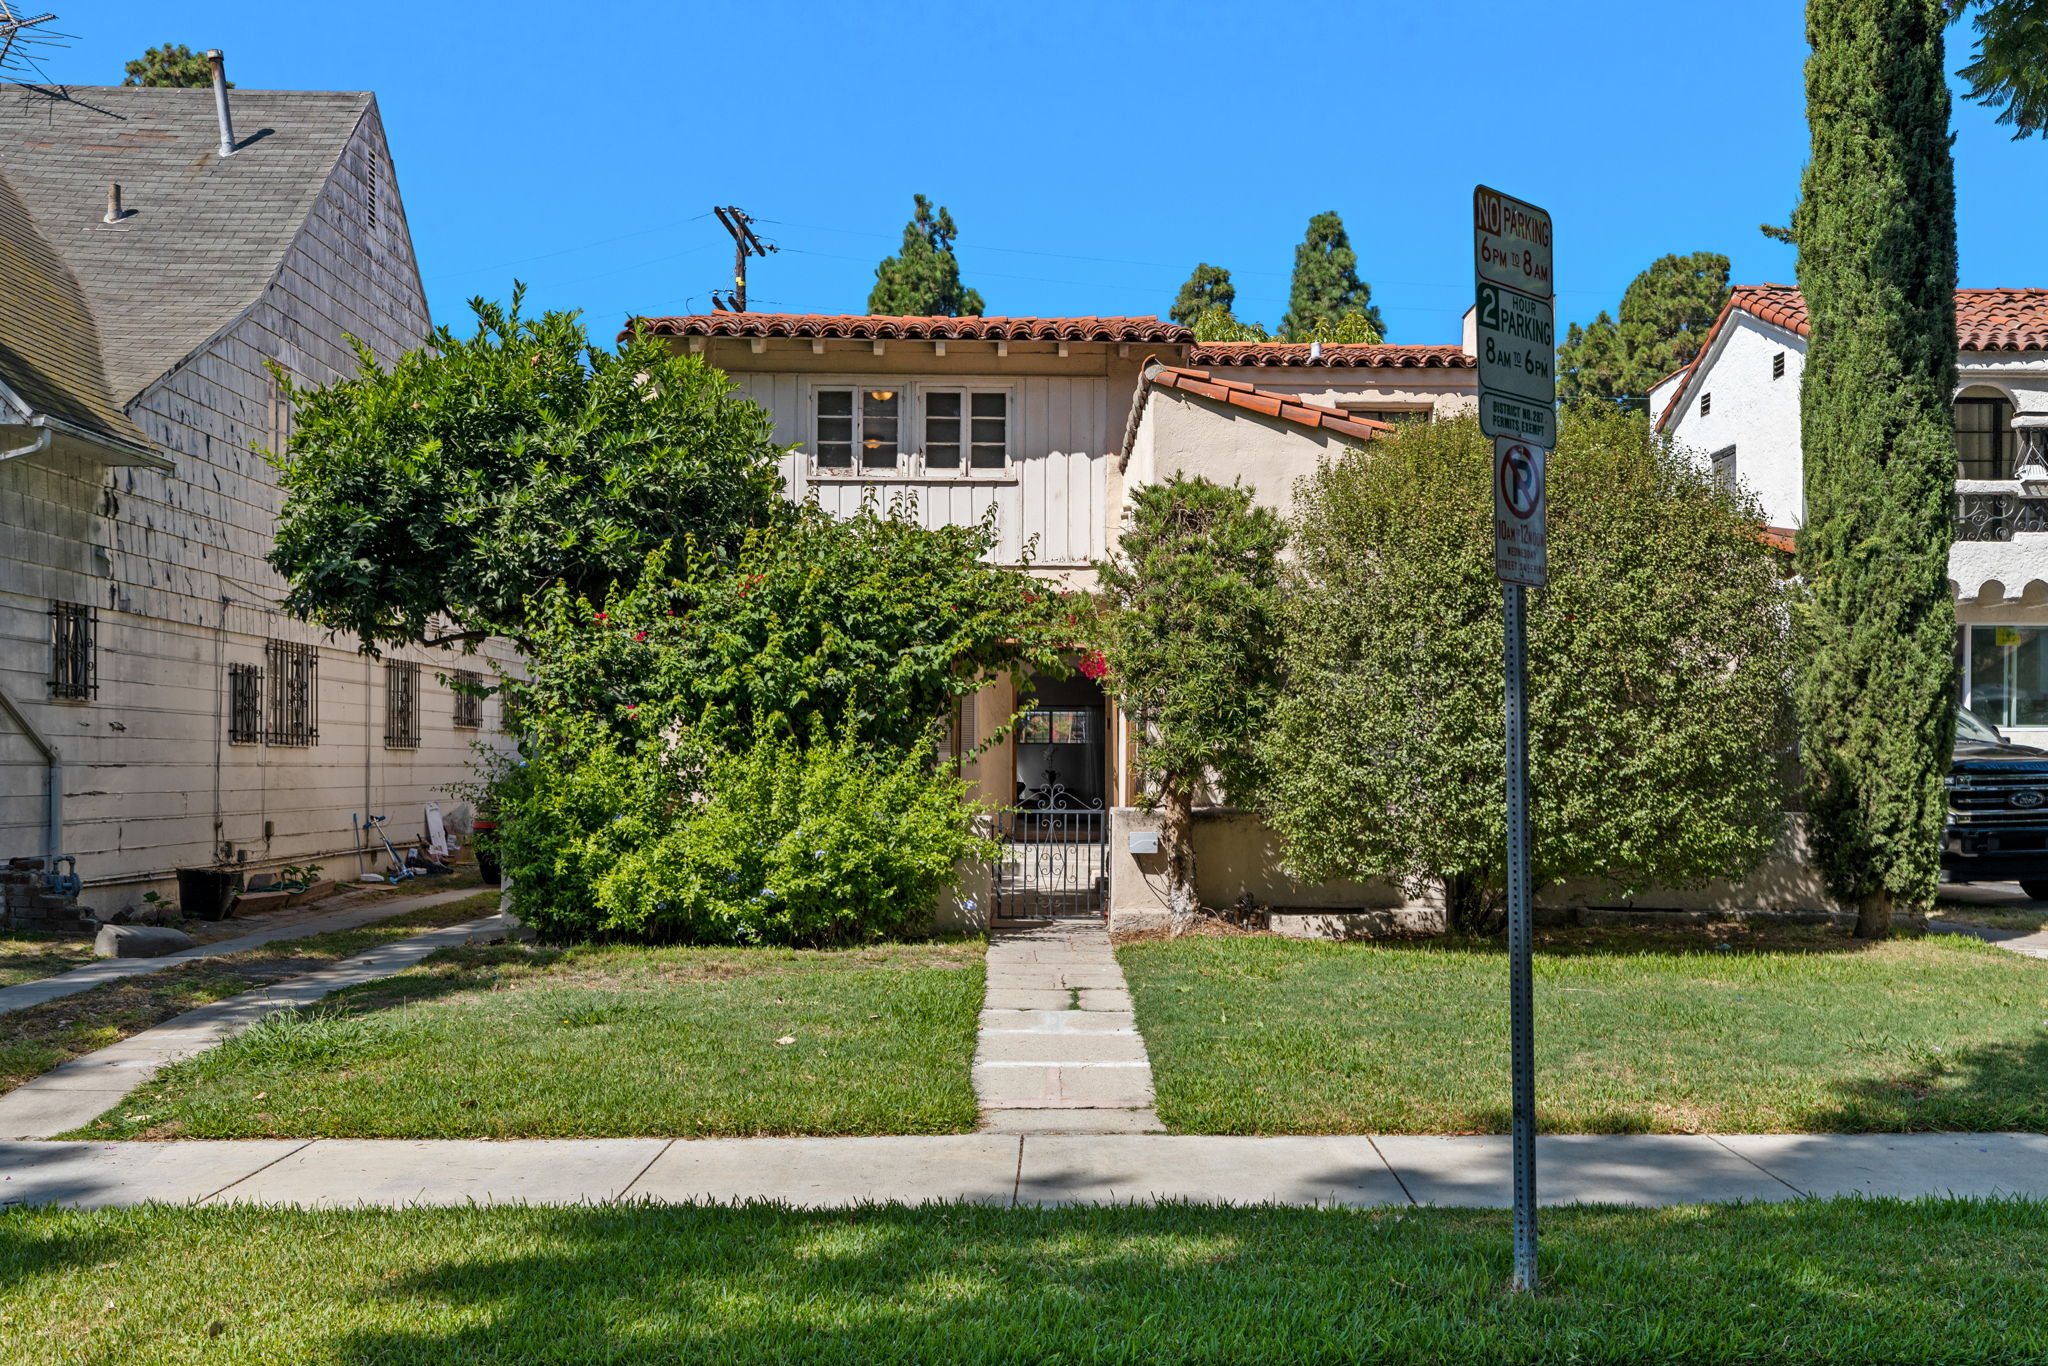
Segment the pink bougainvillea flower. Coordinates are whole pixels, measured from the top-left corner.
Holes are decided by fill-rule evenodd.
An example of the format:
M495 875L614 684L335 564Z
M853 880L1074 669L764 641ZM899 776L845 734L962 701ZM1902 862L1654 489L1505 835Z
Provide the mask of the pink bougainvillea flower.
M1103 651L1095 650L1083 654L1078 663L1079 671L1089 680L1099 680L1107 674L1108 666Z

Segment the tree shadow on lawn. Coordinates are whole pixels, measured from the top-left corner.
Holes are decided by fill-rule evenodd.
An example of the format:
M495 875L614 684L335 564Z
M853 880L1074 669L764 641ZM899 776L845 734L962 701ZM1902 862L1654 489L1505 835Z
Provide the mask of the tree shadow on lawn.
M1728 954L1853 955L1916 938L1904 936L1890 940L1863 940L1833 926L1771 925L1732 921L1699 925L1631 927L1542 925L1536 928L1532 939L1535 954L1554 957L1623 956L1707 957ZM1451 934L1355 941L1394 951L1429 952L1453 949L1469 953L1506 955L1506 932L1496 935Z
M37 1210L0 1207L0 1293L28 1279L56 1272L72 1272L118 1260L133 1254L138 1239L131 1233L104 1225L52 1226L49 1215Z
M2031 1039L1938 1050L1931 1047L1914 1049L1906 1067L1891 1069L1887 1075L1850 1080L1837 1085L1839 1108L1815 1116L1824 1129L1848 1132L1965 1132L2048 1131L2048 1029Z
M1229 1209L1181 1205L1033 1210L880 1207L808 1212L767 1205L534 1210L515 1238L486 1211L433 1211L434 1219L478 1219L463 1255L424 1263L401 1254L355 1317L403 1326L357 1327L316 1349L323 1359L362 1363L522 1360L624 1362L1154 1360L1275 1361L1603 1359L1989 1360L2018 1349L2048 1301L2030 1264L2048 1249L2048 1209L2038 1204L1798 1202L1638 1211L1580 1207L1547 1216L1544 1292L1508 1297L1508 1218L1500 1211Z

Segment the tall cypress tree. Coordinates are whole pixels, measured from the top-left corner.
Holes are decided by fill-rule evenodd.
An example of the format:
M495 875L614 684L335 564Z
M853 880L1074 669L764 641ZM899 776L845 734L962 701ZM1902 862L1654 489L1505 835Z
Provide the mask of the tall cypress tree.
M1334 210L1312 216L1303 243L1296 247L1288 313L1280 321L1280 336L1293 342L1327 338L1323 334L1334 330L1346 314L1359 313L1377 340L1385 337L1385 327L1378 309L1371 302L1371 288L1357 274L1357 259L1340 216Z
M1794 227L1812 334L1800 393L1807 519L1798 539L1798 568L1807 585L1801 624L1806 640L1798 689L1814 851L1833 891L1859 907L1858 936L1885 936L1894 909L1924 909L1935 895L1956 694L1954 608L1947 577L1956 469L1952 408L1956 364L1954 192L1943 37L1946 0L1809 0L1807 86L1811 150Z
M923 316L981 316L985 303L979 292L963 286L953 244L958 230L946 207L934 208L926 196L916 193L913 219L906 225L900 254L881 260L876 269L876 281L868 303L869 314Z

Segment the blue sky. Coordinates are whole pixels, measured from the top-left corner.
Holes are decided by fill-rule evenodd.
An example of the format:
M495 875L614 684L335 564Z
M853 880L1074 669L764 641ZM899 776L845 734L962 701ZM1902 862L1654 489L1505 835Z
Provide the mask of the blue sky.
M163 40L226 50L231 78L250 88L374 89L380 97L435 318L462 326L469 294L503 295L517 275L538 304L584 308L601 336L626 314L703 311L730 276L730 243L709 207L740 204L783 249L752 274L752 306L783 311L863 312L876 260L894 250L917 190L948 206L959 224L963 274L997 314L1163 314L1197 260L1233 270L1240 315L1274 323L1284 308L1293 248L1313 212L1341 212L1395 342L1451 341L1472 291L1467 209L1475 180L1544 205L1555 215L1560 315L1588 319L1658 254L1709 249L1730 255L1737 281L1791 280L1793 253L1756 232L1790 212L1806 148L1800 74L1805 52L1798 0L1725 0L1711 7L1656 3L1312 4L1033 0L1029 3L785 0L469 4L424 0L386 9L300 4L49 0L78 42L44 60L53 79L116 84L124 60ZM1962 284L2048 285L2037 224L2048 220L2048 142L2012 142L1978 106L1956 105ZM1966 33L1951 31L1951 69L1966 61Z

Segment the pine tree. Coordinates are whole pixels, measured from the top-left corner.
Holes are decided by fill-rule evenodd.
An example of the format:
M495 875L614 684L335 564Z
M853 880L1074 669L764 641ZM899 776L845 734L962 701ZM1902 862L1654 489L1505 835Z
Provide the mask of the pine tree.
M1806 513L1796 559L1808 592L1801 610L1802 667L1797 686L1814 853L1836 895L1859 906L1858 936L1885 936L1895 908L1924 909L1935 896L1956 694L1954 608L1947 577L1956 463L1951 407L1956 365L1954 190L1943 38L1946 0L1808 0L1806 85L1812 148L1793 225L1799 246L1798 276L1812 324L1801 394Z
M126 62L124 86L191 88L211 87L212 79L210 63L206 57L181 44L168 44L147 48L142 58Z
M1314 215L1310 220L1304 242L1296 248L1288 312L1280 322L1280 336L1287 341L1319 340L1318 327L1333 327L1346 313L1360 312L1377 336L1384 338L1384 324L1377 307L1371 303L1371 288L1357 274L1357 258L1339 215L1332 211Z
M1181 288L1169 313L1171 321L1190 328L1199 316L1209 309L1220 309L1226 315L1232 312L1236 292L1228 270L1201 262Z
M1557 359L1559 398L1566 401L1606 401L1636 411L1646 407L1649 388L1657 381L1692 360L1729 295L1729 259L1716 252L1662 256L1630 283L1621 301L1618 321L1603 310L1591 325L1572 324Z
M900 255L885 258L876 268L876 282L867 304L870 314L908 316L980 316L985 303L977 291L963 287L953 245L958 229L943 205L934 212L929 199L916 193L914 219L906 225Z

